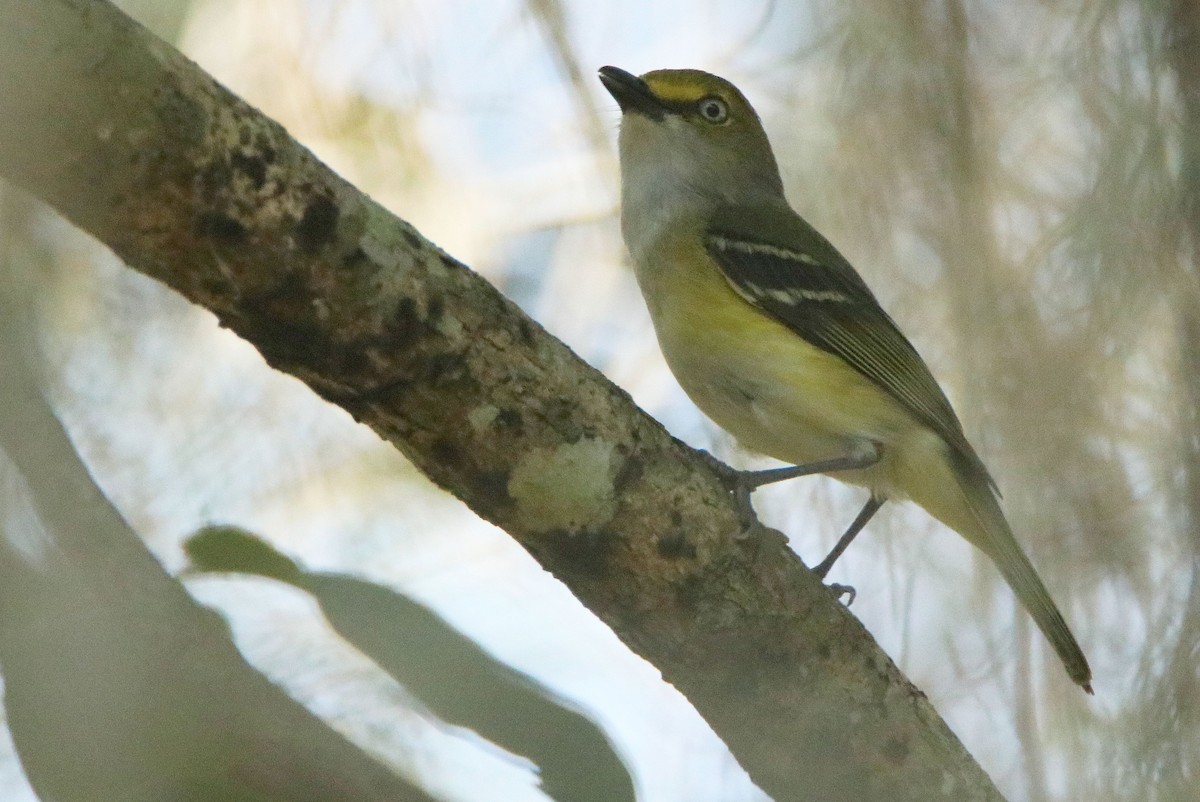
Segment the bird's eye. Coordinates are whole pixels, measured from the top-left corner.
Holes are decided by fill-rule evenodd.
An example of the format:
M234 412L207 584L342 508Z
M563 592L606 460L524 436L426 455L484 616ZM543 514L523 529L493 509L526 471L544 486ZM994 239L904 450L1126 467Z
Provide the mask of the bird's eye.
M714 97L703 98L698 105L699 114L707 121L711 123L717 124L725 122L728 117L728 108L726 103L718 97Z

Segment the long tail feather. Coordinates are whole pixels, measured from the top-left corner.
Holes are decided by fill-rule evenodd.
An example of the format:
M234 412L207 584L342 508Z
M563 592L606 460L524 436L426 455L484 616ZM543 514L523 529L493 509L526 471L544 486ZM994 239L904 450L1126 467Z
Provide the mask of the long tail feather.
M992 559L1008 583L1057 653L1071 679L1089 693L1093 692L1091 686L1092 674L1086 658L1058 608L1029 560L1017 542L992 490L983 478L961 469L956 471L964 499L977 526L973 532L961 532Z

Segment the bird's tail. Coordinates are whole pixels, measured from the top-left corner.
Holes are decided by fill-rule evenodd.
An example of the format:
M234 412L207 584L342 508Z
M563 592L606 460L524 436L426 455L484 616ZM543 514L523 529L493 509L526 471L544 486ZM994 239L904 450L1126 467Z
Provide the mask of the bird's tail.
M1091 686L1092 674L1086 658L1055 603L1029 560L1017 542L986 475L979 475L971 466L963 465L954 471L965 506L970 513L969 519L953 527L991 558L1001 573L1057 653L1071 679L1089 693L1093 692Z
M1082 650L1032 564L1013 535L986 473L981 471L977 460L956 460L952 457L951 463L941 463L955 478L947 484L958 486L958 498L941 483L948 478L929 475L927 481L941 485L937 493L913 493L912 497L935 517L960 534L990 557L1051 645L1072 680L1088 693L1092 693L1092 671Z

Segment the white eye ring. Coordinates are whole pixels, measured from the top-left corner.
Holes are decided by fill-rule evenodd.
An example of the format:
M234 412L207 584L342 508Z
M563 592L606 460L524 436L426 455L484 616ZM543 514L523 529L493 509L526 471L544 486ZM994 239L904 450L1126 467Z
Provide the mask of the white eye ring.
M699 113L702 118L711 123L718 124L725 122L728 118L728 108L726 103L721 98L714 96L710 96L700 101L697 107Z

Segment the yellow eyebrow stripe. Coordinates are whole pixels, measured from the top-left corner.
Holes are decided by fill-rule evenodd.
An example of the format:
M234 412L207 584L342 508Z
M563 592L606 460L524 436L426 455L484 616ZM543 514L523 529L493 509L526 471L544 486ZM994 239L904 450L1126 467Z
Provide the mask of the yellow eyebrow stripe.
M712 87L698 80L682 79L678 76L666 78L650 75L644 79L651 90L659 99L669 103L686 103L695 102L714 93Z

